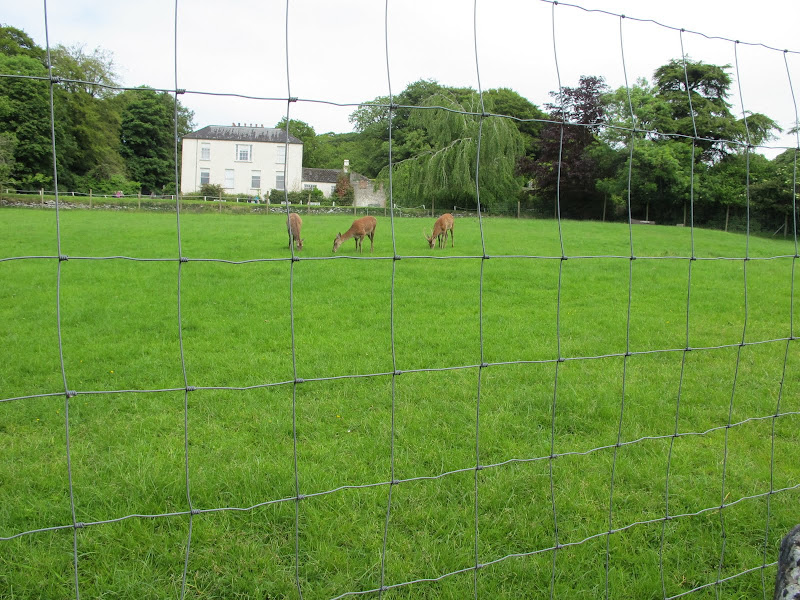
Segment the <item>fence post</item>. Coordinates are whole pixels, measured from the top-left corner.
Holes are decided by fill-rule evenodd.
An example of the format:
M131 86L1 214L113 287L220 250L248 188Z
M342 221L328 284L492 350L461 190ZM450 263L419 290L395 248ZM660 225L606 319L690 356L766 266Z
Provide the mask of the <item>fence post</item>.
M141 210L141 189L140 189L137 196L137 209Z
M40 188L40 201L42 208L44 204L43 195L43 188Z
M89 192L89 204L90 210L92 207L92 200L93 196L92 194L92 190L90 187Z
M518 220L520 218L521 206L521 202L522 201L518 200L517 205L517 216Z

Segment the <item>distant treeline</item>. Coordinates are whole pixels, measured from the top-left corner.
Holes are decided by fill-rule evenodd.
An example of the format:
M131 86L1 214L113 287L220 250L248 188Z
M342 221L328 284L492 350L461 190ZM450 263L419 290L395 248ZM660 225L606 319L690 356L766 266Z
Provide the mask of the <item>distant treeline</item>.
M540 108L511 89L476 90L450 87L428 80L415 81L398 95L367 100L349 116L354 132L317 134L311 124L292 119L289 131L304 142L304 167L341 168L346 158L354 171L388 183L390 148L393 197L402 205L477 206L478 201L490 211L513 212L518 205L538 213L578 219L626 219L629 205L633 219L680 223L693 216L695 224L741 228L749 213L751 230L791 227L796 193L796 150L789 150L769 161L757 149L781 130L769 116L749 112L746 118L735 118L728 100L732 83L729 67L678 58L654 70L651 82L642 78L629 88L610 89L600 76L581 76L577 86L551 92L550 101ZM53 86L59 189L132 194L175 193L174 134L175 96L144 87L120 92L111 55L99 48L88 54L83 48L58 46L51 50L52 73L59 83ZM0 139L0 186L25 189L53 188L49 77L46 52L24 32L8 25L0 28ZM178 102L178 136L191 132L193 114Z

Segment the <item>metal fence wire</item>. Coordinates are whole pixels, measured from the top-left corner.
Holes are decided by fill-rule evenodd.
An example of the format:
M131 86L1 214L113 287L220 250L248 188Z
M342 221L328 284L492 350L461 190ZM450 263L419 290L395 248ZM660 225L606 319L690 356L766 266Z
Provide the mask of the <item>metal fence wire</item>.
M691 176L690 209L691 251L689 256L668 258L685 262L688 285L685 303L685 342L683 347L641 351L633 351L631 345L631 319L633 300L633 271L644 261L655 261L666 257L637 255L634 240L630 204L632 167L633 161L629 161L627 210L628 222L628 253L585 256L566 255L560 210L556 213L561 253L555 256L503 256L502 258L538 259L558 262L558 285L555 321L557 355L551 359L535 361L488 362L484 352L484 268L488 260L501 257L488 255L484 232L484 218L480 209L481 181L480 147L484 123L489 119L514 117L486 113L483 103L483 90L481 86L480 54L477 34L478 22L477 0L474 3L474 48L475 70L481 104L480 112L468 113L479 119L478 148L475 170L475 193L479 208L476 212L480 230L482 254L475 256L457 256L437 257L438 260L480 260L480 270L477 307L480 350L479 363L406 369L397 358L395 337L397 276L398 261L410 257L398 255L395 234L395 221L396 213L392 180L394 116L399 108L424 110L429 108L395 105L389 57L388 31L390 27L389 4L387 0L385 4L386 56L386 83L389 101L385 106L389 116L389 177L388 194L393 256L342 257L301 257L295 254L294 244L290 245L292 254L286 258L233 261L214 258L192 258L184 255L181 237L181 211L180 194L176 197L175 212L177 231L175 257L143 258L127 256L67 256L62 252L60 206L61 201L58 189L57 149L55 141L56 122L52 89L63 82L49 73L51 133L55 195L56 237L58 252L56 256L23 256L0 258L0 262L15 260L49 260L56 263L56 311L59 351L63 391L44 393L32 392L28 395L0 398L0 403L23 402L38 398L63 396L66 462L71 522L55 524L51 526L19 532L0 538L0 552L5 552L11 540L61 531L72 531L72 577L74 581L74 597L79 600L82 588L79 567L83 559L78 536L79 530L90 527L98 527L130 520L158 520L179 517L188 518L188 534L185 543L180 593L181 598L192 595L187 589L187 579L192 549L195 516L226 512L249 512L261 507L283 504L294 505L294 579L297 597L302 598L306 590L301 576L302 558L302 534L313 537L315 531L303 531L302 518L303 502L310 498L342 493L346 490L385 489L385 518L382 524L382 540L379 567L379 585L372 588L343 590L335 599L356 596L372 596L380 598L387 592L401 588L414 588L426 581L429 585L463 573L472 573L474 598L480 598L478 580L479 572L489 566L514 559L548 554L553 558L549 596L555 597L555 584L559 569L559 552L571 547L584 545L593 540L604 542L604 556L596 568L605 570L605 588L602 593L608 599L612 594L610 569L614 566L610 542L615 534L648 525L661 526L658 550L661 590L652 592L665 600L685 596L707 597L702 592L713 587L718 598L723 583L756 572L761 572L763 594L766 599L772 584L765 575L776 565L775 555L768 541L776 535L771 530L770 502L775 496L795 494L800 487L800 481L782 488L775 487L772 476L775 466L775 425L779 419L800 413L784 409L784 385L790 353L797 351L793 327L794 287L794 275L798 254L796 206L793 211L792 234L794 241L794 254L785 256L750 257L749 205L750 175L748 159L747 186L747 216L748 220L747 243L744 256L732 258L713 258L696 256L695 251L693 212L695 192L695 175L693 169ZM179 340L183 386L169 389L148 389L101 391L74 389L70 383L70 374L65 366L62 339L62 275L72 261L98 261L121 260L144 262L170 262L176 264L177 306L177 333ZM155 394L167 392L183 393L183 477L185 484L185 507L181 510L159 514L130 514L112 519L90 522L80 522L76 515L76 500L74 492L70 438L70 408L77 397L104 394L148 393ZM232 263L270 261L289 261L288 275L291 340L292 379L265 382L257 385L237 386L235 382L223 387L202 387L193 385L187 372L183 337L184 327L183 306L181 295L185 285L183 274L186 263L201 260L207 262ZM191 394L201 390L221 390L240 391L275 387L292 388L293 493L290 497L268 498L250 506L227 506L199 507L193 501L190 471L189 450L193 424L189 410ZM300 263L312 260L392 260L392 268L389 305L392 369L387 372L307 378L299 378L295 336L295 271ZM302 468L298 456L297 410L299 388L311 382L331 382L335 380L378 377L391 378L391 419L386 449L389 456L389 471L384 480L355 483L316 492L305 492L302 483ZM467 369L475 373L474 416L475 425L474 462L471 466L440 473L435 475L398 479L395 472L395 448L396 434L395 419L396 385L399 378L408 373L426 372L433 374ZM428 578L397 582L387 579L387 548L393 533L392 516L395 489L411 482L428 482L446 479L454 475L472 473L472 493L474 524L471 531L474 553L469 564L458 570L440 573ZM552 367L553 376L549 454L534 456L520 456L491 464L482 461L481 428L481 415L482 387L487 370L499 365L533 364ZM563 297L562 278L566 263L573 260L590 260L599 258L614 258L628 263L628 277L625 351L597 356L569 356L562 353L562 335L561 328ZM550 505L539 509L551 514L554 535L551 545L522 551L510 551L500 558L482 562L479 520L482 487L479 475L483 470L500 469L516 464L546 462L549 474ZM559 372L567 362L588 361L615 356L622 360L622 376L616 442L597 446L583 451L556 452L556 416L560 403L567 393L559 388ZM693 347L690 342L690 324L693 305L691 295L693 270L698 261L730 260L742 263L744 307L741 343L706 347ZM579 541L565 542L559 534L559 524L565 509L556 501L554 467L557 460L569 456L584 456L606 450L612 454L607 511L607 527L592 534ZM680 379L675 383L676 393L673 431L670 435L642 437L634 440L625 440L623 436L623 424L626 414L625 398L629 377L629 363L635 356L672 353L681 355ZM679 424L685 369L688 355L723 348L736 349L736 367L731 388L727 422L706 430L680 431ZM718 514L722 540L718 562L717 577L676 595L669 595L666 580L672 576L665 567L664 560L666 530L668 523L714 513ZM615 507L619 499L614 491L617 481L618 453L625 447L659 439L669 443L666 471L663 475L664 488L663 515L634 522L621 522L616 517ZM688 513L677 513L670 503L671 471L673 467L673 448L677 440L684 438L700 438L714 432L724 432L724 448L721 458L721 494L719 503ZM791 281L790 326L784 338L766 340L748 341L748 288L747 279L748 265L754 261L779 259L791 259ZM745 424L760 421L771 422L772 447L769 489L738 498L730 498L727 487L728 469L728 438L731 431ZM738 421L734 419L734 404L743 350L761 344L784 344L780 391L774 412L766 415L753 415ZM722 570L726 560L727 517L730 507L755 501L764 501L767 507L764 527L763 560L758 564L742 565L734 575L725 575ZM203 94L207 92L180 89L177 66L178 28L178 6L181 0L175 0L175 74L174 89L166 90L175 95L174 135L175 181L179 182L178 151L178 96L184 94ZM550 5L553 28L553 59L558 75L559 92L563 91L559 66L559 42L556 25L558 18L567 11L574 10L612 15L606 11L592 10L551 0L539 0ZM287 82L286 97L279 99L287 104L285 113L287 133L294 103L326 101L322 100L301 99L292 96L289 56L289 6L292 0L287 0L286 35L286 66ZM628 152L631 160L636 152L636 136L643 132L635 127L636 119L630 97L630 87L626 68L625 83L633 128L625 132L628 136ZM613 14L619 21L619 46L624 69L626 56L625 35L626 16ZM683 45L685 35L705 35L676 29L657 23L662 28L673 29L680 42L681 55L685 57ZM738 48L743 42L727 40L731 44L737 81L739 81ZM792 183L793 199L797 198L797 154L796 150ZM699 138L695 125L695 136L691 139L693 160ZM576 126L561 120L561 146L563 150L563 131L566 126ZM555 206L560 207L560 186L560 173ZM740 107L746 123L747 110L742 98ZM47 1L44 0L44 20L47 28ZM749 144L743 149L748 158L753 149ZM519 597L528 597L529 590L519 590ZM792 87L792 97L797 117L797 104ZM783 52L785 61L787 52L765 46L775 52ZM284 191L287 198L286 213L289 217L288 192ZM787 62L787 74L791 88L791 75ZM49 65L50 42L48 34L47 47ZM287 137L285 156L289 157ZM230 92L231 97L241 95ZM332 102L328 104L342 106Z

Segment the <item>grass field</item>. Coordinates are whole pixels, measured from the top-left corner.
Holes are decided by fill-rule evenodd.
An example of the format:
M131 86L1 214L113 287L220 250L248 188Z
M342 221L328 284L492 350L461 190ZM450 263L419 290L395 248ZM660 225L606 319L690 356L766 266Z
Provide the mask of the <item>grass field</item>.
M330 598L380 587L389 482L395 471L385 557L385 598L473 598L516 598L569 598L619 598L669 598L723 579L688 596L692 598L771 598L774 575L779 539L800 520L800 352L793 336L800 304L792 292L794 243L678 227L633 227L633 262L628 225L562 222L563 255L557 221L484 219L485 254L477 219L457 219L454 248L429 250L421 231L432 219L395 219L395 254L390 219L378 217L374 260L355 260L352 240L329 259L334 235L348 227L352 217L305 215L301 261L270 260L289 256L284 218L271 215L181 215L179 248L175 215L130 212L60 211L60 285L55 211L2 209L0 221L0 539L0 571L0 598L74 598L73 534L66 446L64 383L78 394L68 400L71 477L77 529L78 578L81 598L179 598L191 520L186 592L189 598L298 598L296 568L304 599ZM192 507L202 512L188 516L185 442ZM295 458L300 492L307 497L295 502ZM62 378L57 309L64 369Z

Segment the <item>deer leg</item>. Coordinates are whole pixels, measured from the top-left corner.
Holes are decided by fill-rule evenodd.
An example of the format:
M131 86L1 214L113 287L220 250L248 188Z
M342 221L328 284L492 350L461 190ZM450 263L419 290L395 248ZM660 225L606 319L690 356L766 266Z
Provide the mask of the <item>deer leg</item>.
M374 252L373 251L374 245L374 230L369 236L371 242L370 253Z

